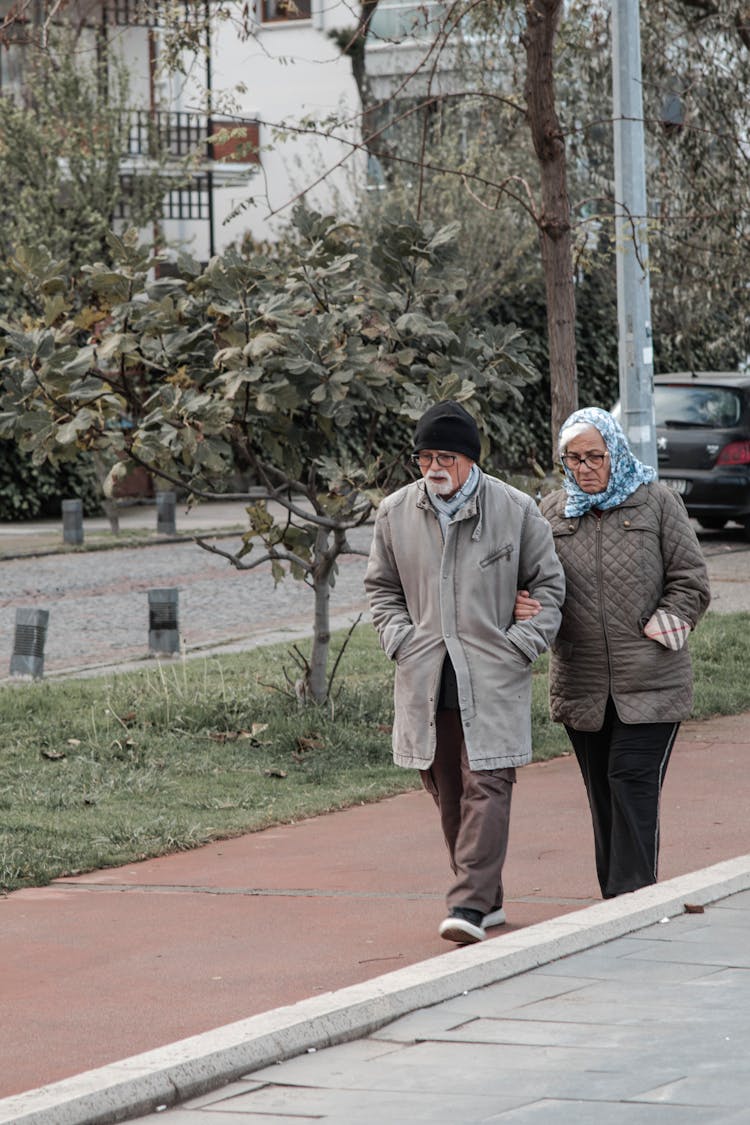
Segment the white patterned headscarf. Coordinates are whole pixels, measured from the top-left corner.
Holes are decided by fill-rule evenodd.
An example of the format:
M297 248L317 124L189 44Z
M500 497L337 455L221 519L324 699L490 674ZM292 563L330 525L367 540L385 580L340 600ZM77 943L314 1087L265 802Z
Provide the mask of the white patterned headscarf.
M607 411L592 406L575 411L561 426L558 445L562 453L573 434L568 432L574 425L578 431L582 425L593 427L599 431L609 452L610 474L606 489L598 493L587 493L579 487L571 471L565 467L564 487L567 495L565 516L581 516L593 508L608 509L619 505L641 485L657 479L656 470L637 459L631 449L626 436L617 420Z

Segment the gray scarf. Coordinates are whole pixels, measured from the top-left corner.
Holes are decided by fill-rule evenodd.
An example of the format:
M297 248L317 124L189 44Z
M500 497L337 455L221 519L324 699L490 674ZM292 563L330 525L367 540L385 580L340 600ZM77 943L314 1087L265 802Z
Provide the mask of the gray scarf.
M476 464L472 464L470 473L466 481L452 497L446 499L432 493L428 488L427 493L431 502L437 513L442 533L444 539L449 522L468 501L476 490L480 477L480 473Z

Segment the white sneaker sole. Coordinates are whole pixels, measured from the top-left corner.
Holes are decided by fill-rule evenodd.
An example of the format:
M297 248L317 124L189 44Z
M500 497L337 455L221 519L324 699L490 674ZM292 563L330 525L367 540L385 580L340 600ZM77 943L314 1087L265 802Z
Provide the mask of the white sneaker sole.
M482 925L484 929L500 926L506 923L506 915L504 909L501 907L483 917Z
M483 928L463 919L449 917L440 924L439 931L440 936L447 940L462 944L469 944L482 941L486 936Z

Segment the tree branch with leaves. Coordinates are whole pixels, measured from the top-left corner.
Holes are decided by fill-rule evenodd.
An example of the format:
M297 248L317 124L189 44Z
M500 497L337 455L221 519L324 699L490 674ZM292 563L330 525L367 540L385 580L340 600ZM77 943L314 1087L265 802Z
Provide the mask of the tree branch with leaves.
M110 484L134 462L182 489L195 501L241 496L247 500L248 525L237 552L202 543L241 571L268 563L276 583L288 575L306 582L314 592L313 640L305 698L321 703L329 692L330 599L342 555L355 553L348 534L367 520L385 488L405 480L413 424L429 403L448 397L461 399L478 419L485 451L508 430L500 406L521 401L521 390L537 378L517 328L496 326L480 332L452 317L464 280L453 264L459 225L435 230L409 219L387 218L370 252L358 227L299 210L293 240L269 255L229 251L204 268L185 256L178 261L180 276L154 279L152 254L131 235L111 241L115 265L92 265L72 280L55 273L52 262L26 281L48 312L33 325L5 322L0 335L0 436L12 436L39 461L58 457L72 448L99 449L114 462ZM227 487L241 473L249 483L243 494ZM48 306L50 296L65 293L63 305Z

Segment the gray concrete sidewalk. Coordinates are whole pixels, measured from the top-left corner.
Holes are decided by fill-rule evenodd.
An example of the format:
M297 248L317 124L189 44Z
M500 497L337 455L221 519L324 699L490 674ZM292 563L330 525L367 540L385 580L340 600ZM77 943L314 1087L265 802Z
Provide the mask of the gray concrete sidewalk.
M745 1125L750 1118L750 1071L746 1061L750 1028L750 891L725 897L702 913L683 913L617 939L408 1015L361 1039L261 1069L215 1093L190 1100L179 1108L138 1118L141 1123L161 1121L166 1125L215 1125L219 1122L288 1125L304 1120L372 1125L424 1122L433 1125L468 1125L492 1122L508 1125Z
M188 534L208 529L220 530L230 528L244 527L247 521L245 511L248 501L227 500L198 503L189 507L185 501L178 501L175 506L175 521L177 534ZM40 541L51 541L63 547L63 529L62 520L39 519L24 521L0 521L0 536L9 537L14 542L22 542L35 535ZM156 535L157 521L156 501L145 501L120 506L118 511L121 533L125 534L130 531L153 531ZM84 545L89 534L109 533L109 522L104 515L83 518Z
M750 1029L750 891L729 896L699 913L668 918L634 933L408 1015L364 1038L256 1071L220 1091L189 1101L183 1107L137 1119L165 1125L216 1125L220 1122L279 1125L307 1120L365 1125L392 1123L539 1125L746 1125L750 1117L750 1071L746 1060Z

